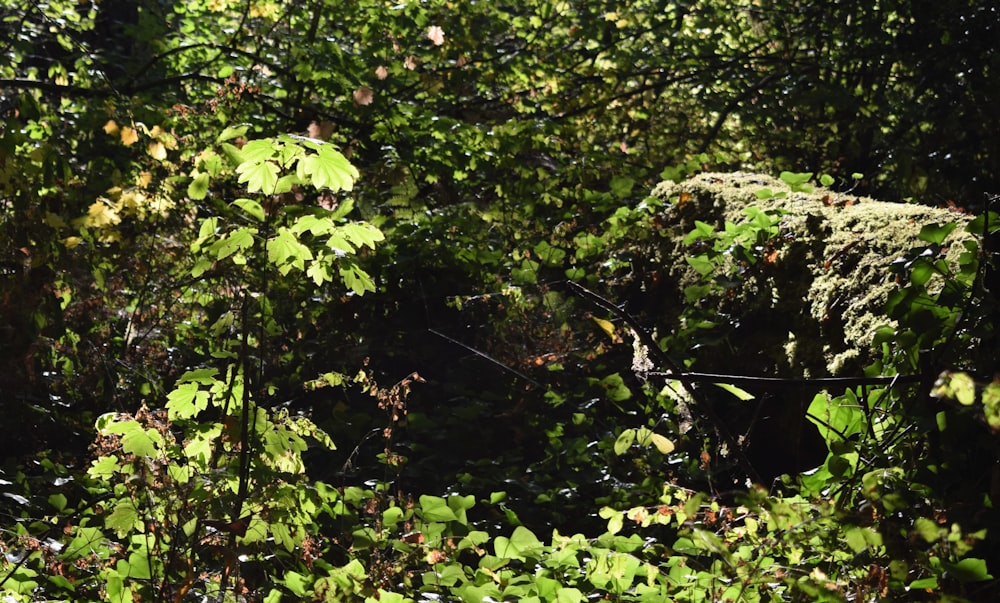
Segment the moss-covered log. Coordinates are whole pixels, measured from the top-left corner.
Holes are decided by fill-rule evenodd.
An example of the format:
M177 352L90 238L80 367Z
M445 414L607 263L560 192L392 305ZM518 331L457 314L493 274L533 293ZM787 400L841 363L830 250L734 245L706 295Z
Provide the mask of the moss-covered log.
M696 246L682 244L684 236L694 229L696 220L724 230L726 223L746 223L748 206L780 214L780 232L760 264L747 271L739 283L723 292L711 293L696 302L729 319L731 328L725 335L725 342L705 354L696 354L701 368L765 376L812 377L858 375L873 357L872 338L877 326L892 325L882 311L889 293L899 286L892 262L931 246L918 237L924 225L957 222L962 226L970 219L964 214L920 205L883 202L817 187L808 192L795 192L781 180L759 174L737 173L705 173L680 183L664 182L655 188L653 195L667 202L662 243L656 251L657 259L668 273L669 290L679 304L683 299L682 290L700 277L685 259L698 252ZM941 252L953 265L964 248L960 243L970 236L960 226L942 244Z

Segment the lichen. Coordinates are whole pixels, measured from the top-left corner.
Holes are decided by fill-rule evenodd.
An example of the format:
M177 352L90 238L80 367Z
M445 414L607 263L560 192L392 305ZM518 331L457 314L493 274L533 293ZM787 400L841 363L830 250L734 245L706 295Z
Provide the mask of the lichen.
M763 210L781 210L782 243L764 282L750 283L731 298L706 300L728 313L775 321L768 330L757 327L742 331L754 341L732 341L735 357L749 358L745 351L764 344L774 349L754 350L754 358L771 358L772 367L756 366L757 370L776 372L787 370L802 376L857 374L872 357L871 343L876 327L893 324L881 312L889 293L898 287L890 263L928 245L919 239L920 230L926 224L967 223L968 217L945 210L912 204L888 203L817 187L810 192L794 192L782 181L765 175L748 173L708 173L679 183L663 182L654 189L653 195L670 202L663 220L670 230L658 252L660 261L673 265L668 272L675 280L677 293L698 278L683 258L693 252L680 242L698 220L722 229L726 222L739 223L748 220L744 210L751 205ZM962 240L970 236L957 227L943 244L948 261L956 266ZM760 198L758 191L771 190L771 197Z

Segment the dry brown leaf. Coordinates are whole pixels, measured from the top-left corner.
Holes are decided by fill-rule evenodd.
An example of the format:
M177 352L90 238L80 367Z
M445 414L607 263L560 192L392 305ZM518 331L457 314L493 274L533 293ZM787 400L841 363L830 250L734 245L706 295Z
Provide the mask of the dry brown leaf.
M373 93L372 89L366 86L362 86L353 92L353 99L355 103L360 106L365 106L370 105L373 101Z

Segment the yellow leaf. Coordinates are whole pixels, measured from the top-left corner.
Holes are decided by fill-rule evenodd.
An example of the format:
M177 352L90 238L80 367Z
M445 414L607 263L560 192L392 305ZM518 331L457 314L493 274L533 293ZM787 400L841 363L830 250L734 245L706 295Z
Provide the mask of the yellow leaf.
M674 450L675 446L673 442L665 437L655 432L651 434L651 440L654 446L663 454L668 454Z
M61 241L68 249L72 249L78 246L82 242L82 238L77 236L73 236L65 238Z
M153 158L157 160L162 161L166 159L167 155L166 149L162 143L158 141L153 141L148 146L148 152Z
M615 329L614 324L607 320L595 317L591 317L594 322L607 334L610 338L615 339Z
M152 180L152 176L151 172L147 171L143 171L139 173L136 179L136 185L141 188L147 188L151 184Z
M106 134L113 136L119 134L119 128L117 124L114 120L107 120L109 121L102 127Z
M89 206L86 216L74 221L74 223L82 226L99 228L113 225L120 222L120 218L115 210L100 200Z
M121 141L125 146L129 146L137 142L139 138L136 130L129 127L125 127L120 130L120 137Z

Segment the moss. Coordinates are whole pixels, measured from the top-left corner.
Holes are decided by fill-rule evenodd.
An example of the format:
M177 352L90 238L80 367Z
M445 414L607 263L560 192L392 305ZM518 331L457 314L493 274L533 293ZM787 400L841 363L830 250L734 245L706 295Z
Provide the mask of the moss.
M730 354L704 359L704 366L726 363L715 368L735 369L731 364L736 358L747 372L812 376L857 374L872 359L871 341L875 328L890 323L881 312L889 293L898 286L891 271L892 261L928 246L917 236L925 224L956 222L964 224L969 218L941 209L915 205L882 202L816 187L811 193L793 192L784 182L766 175L746 173L702 174L680 183L665 182L657 186L652 194L670 202L663 221L666 236L655 253L673 282L675 296L699 277L684 260L695 251L680 242L695 226L695 219L723 229L726 222L739 223L748 220L744 210L752 205L762 210L782 210L782 241L766 270L727 296L708 296L701 303L714 307L740 325L729 337ZM962 228L956 228L945 242L948 260L955 264L962 249L959 243L968 236ZM777 195L762 200L757 193L765 188Z

